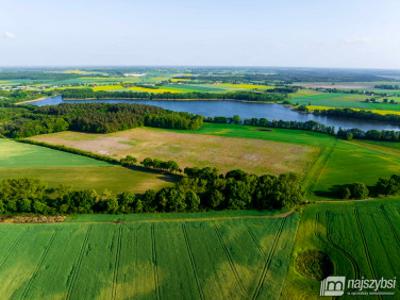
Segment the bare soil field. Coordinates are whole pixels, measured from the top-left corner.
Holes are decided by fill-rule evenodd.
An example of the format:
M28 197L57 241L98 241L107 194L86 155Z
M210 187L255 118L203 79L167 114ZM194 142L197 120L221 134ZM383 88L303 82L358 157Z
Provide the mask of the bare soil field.
M29 139L54 144L63 145L117 158L121 158L130 155L135 157L140 161L146 157L156 158L164 160L176 160L181 167L192 166L204 167L209 166L215 166L224 172L233 169L240 168L248 172L252 172L257 174L268 173L278 174L288 172L304 173L318 154L320 150L316 147L286 143L252 139L236 138L199 134L178 133L173 131L147 128L136 128L134 129L108 134L91 134L72 132L64 132L37 136Z

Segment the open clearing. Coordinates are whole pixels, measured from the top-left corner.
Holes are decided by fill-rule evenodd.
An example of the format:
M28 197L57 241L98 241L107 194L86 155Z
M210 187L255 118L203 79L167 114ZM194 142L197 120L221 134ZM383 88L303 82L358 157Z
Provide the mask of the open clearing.
M384 201L364 201L319 203L304 207L302 213L285 212L276 214L253 211L170 214L108 215L80 215L69 218L63 223L41 224L0 224L0 294L6 299L210 299L318 299L320 281L305 278L296 271L294 263L297 254L307 249L316 249L326 252L334 263L334 275L356 278L393 278L400 267L400 263L396 258L400 250L400 201L392 199Z
M94 189L100 192L107 190L118 192L124 191L143 192L150 188L158 188L168 184L169 179L157 174L135 171L93 159L81 156L37 146L20 143L4 139L0 139L0 179L25 177L39 179L51 185L61 185L70 186L75 189Z
M72 132L64 132L33 137L32 140L67 146L119 158L131 155L141 160L148 157L177 161L180 166L197 166L201 167L214 166L224 172L230 170L238 168L258 174L267 173L279 174L289 172L303 173L318 154L319 148L302 145L250 139L243 139L206 135L179 133L169 130L145 128L135 128L135 129L108 134L91 134Z

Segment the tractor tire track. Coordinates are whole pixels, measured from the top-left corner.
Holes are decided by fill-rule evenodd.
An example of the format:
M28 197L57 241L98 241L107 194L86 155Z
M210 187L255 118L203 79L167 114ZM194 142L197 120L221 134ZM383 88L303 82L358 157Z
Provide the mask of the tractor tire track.
M344 256L350 263L352 267L354 278L361 278L361 272L358 264L354 257L344 248L335 242L333 238L333 222L334 216L331 212L327 211L326 213L327 221L327 238L332 247Z
M251 238L259 252L260 252L261 256L266 257L266 253L265 252L259 244L256 237L250 228L247 225L247 230Z
M396 240L398 246L400 249L400 238L399 234L396 229L391 220L385 207L382 205L380 208L383 215L385 219L385 220L391 229Z
M29 299L27 296L29 292L31 289L33 282L40 270L40 269L44 262L55 239L55 238L57 231L54 231L51 236L49 241L45 249L42 254L38 263L36 266L34 271L29 279L29 280L25 288L22 293L21 298L22 299Z
M217 224L216 224L214 228L220 245L223 249L228 259L229 264L233 273L237 283L243 295L246 295L246 290L242 284L240 277L235 267L233 259L229 250L224 242L219 228Z
M74 267L73 266L70 283L67 288L67 294L65 299L67 299L67 300L71 298L72 291L78 276L80 270L87 245L90 233L92 229L92 226L90 225L87 230L84 239L83 243L81 247L81 250L78 257Z
M157 258L156 251L155 232L155 227L153 223L151 226L151 230L152 256L153 270L153 274L155 286L156 296L157 300L160 300L161 298L159 286L159 279L157 267Z
M356 207L353 212L354 215L356 220L357 226L361 235L363 244L364 252L366 256L368 265L372 274L374 278L379 278L376 276L376 272L373 266L369 251L368 250L367 242L363 226L362 226L360 218L358 209ZM382 295L378 295L379 299L382 299Z
M204 295L200 282L197 270L198 270L194 257L193 252L190 245L187 232L185 223L181 223L183 224L181 225L187 250L189 258L195 277L198 289L199 294L201 299L203 300L205 299Z
M272 258L275 253L276 248L279 241L287 220L285 217L281 222L278 233L275 235L274 239L273 244L268 254L268 256L264 265L262 273L255 289L251 298L253 300L257 299L260 293L262 287L265 281L272 259Z
M6 255L0 264L0 270L1 270L3 266L11 255L12 254L14 253L14 249L16 249L22 240L22 238L25 232L29 230L26 229L22 231L21 232L13 242L7 251L7 253Z
M116 254L114 268L113 280L112 295L112 299L117 299L117 287L118 273L120 261L121 243L122 227L121 223L120 225L118 225L117 241L117 245Z

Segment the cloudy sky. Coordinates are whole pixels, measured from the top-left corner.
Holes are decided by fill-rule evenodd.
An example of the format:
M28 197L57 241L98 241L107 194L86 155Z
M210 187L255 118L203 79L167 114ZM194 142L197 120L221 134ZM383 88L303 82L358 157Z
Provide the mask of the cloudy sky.
M101 0L0 0L0 66L95 65L199 65L335 67L400 69L400 0L282 0L278 1L272 0L148 0L144 1L124 0L105 1Z

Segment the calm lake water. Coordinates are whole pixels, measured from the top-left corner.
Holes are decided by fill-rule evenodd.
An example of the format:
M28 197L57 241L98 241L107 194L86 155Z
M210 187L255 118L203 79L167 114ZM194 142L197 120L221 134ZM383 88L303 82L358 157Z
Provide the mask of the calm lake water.
M32 102L33 105L41 106L48 105L55 105L63 103L132 103L152 105L179 112L188 112L210 117L219 116L231 117L238 114L242 119L253 118L266 118L270 120L301 121L305 121L312 120L328 126L333 126L337 128L341 127L346 129L353 128L358 128L366 131L374 129L379 130L400 130L399 126L390 125L383 122L349 119L318 116L300 113L280 104L266 103L249 103L243 102L222 100L204 101L191 101L155 100L71 100L65 101L59 96L41 100L36 102Z

